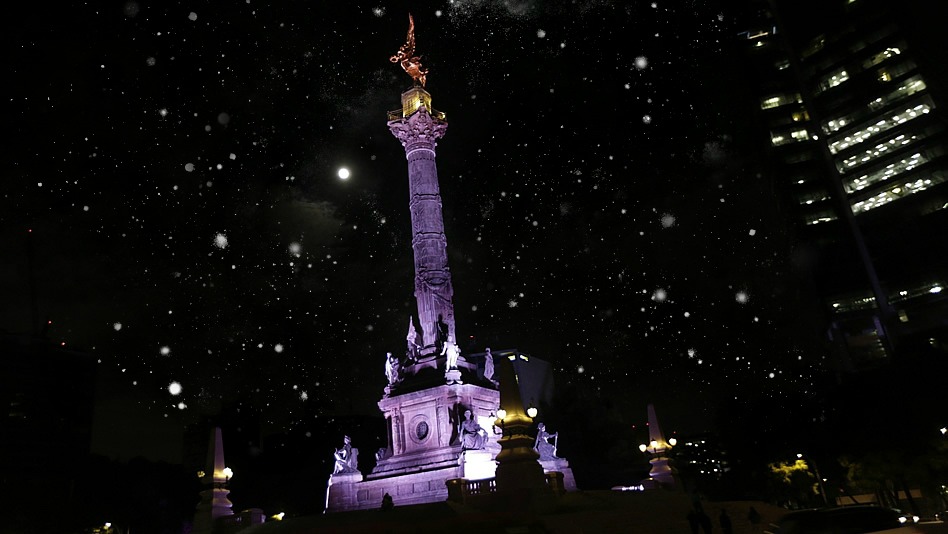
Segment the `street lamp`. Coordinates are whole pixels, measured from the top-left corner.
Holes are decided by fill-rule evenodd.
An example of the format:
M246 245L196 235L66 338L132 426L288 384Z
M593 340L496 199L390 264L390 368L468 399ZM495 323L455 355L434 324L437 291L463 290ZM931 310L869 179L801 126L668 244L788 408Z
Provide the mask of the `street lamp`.
M532 419L536 418L538 412L537 408L531 405L527 410L527 415Z
M660 436L656 439L652 439L648 444L643 443L638 446L640 451L648 456L651 467L649 474L650 479L661 485L670 486L674 484L673 471L669 463L669 459L667 453L677 444L677 440L674 438L667 440Z

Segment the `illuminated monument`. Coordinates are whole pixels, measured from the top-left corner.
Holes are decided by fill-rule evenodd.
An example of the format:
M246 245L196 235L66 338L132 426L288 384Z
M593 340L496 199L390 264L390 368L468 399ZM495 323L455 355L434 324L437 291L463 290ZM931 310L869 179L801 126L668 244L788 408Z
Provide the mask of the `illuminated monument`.
M401 95L401 109L388 113L388 127L404 148L408 164L409 194L418 325L410 318L405 356L385 355L385 374L389 382L378 405L386 418L387 444L376 452L376 467L363 477L357 466L358 451L346 443L355 454L337 450L337 471L330 477L326 497L327 512L378 508L387 493L397 505L442 501L449 499L449 480L455 494L462 485L482 481L486 491L503 470L495 461L511 441L504 431L505 421L519 427L532 420L506 400L502 411L498 383L492 380L493 363L490 352L465 358L457 344L452 283L443 224L435 147L448 128L445 115L431 108L431 96L424 88L427 73L415 51L413 20L411 16L407 39L390 61L397 63L413 78L413 86ZM542 480L543 472L534 449L514 455L520 462L529 457ZM522 449L523 436L518 435L518 447ZM510 413L505 420L496 415ZM509 381L516 390L515 379Z

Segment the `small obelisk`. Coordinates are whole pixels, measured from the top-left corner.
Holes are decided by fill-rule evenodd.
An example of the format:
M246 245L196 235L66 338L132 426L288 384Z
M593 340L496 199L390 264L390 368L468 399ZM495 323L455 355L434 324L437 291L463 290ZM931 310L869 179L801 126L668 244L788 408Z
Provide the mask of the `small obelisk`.
M390 114L388 124L392 133L403 145L408 163L409 187L409 204L412 226L412 245L414 253L415 289L422 338L420 353L423 358L436 357L441 344L449 339L457 343L453 303L453 287L448 263L435 149L437 142L445 133L447 125L443 114L432 110L431 96L424 88L427 71L421 64L420 57L414 55L414 21L409 14L410 24L406 42L390 60L399 64L413 79L413 86L401 95L402 109L400 113Z
M192 532L194 534L209 534L213 532L216 520L221 517L233 515L232 504L228 498L229 491L227 485L232 474L225 465L221 429L217 427L211 430L206 464L201 481L205 488L200 494L201 500L197 507Z

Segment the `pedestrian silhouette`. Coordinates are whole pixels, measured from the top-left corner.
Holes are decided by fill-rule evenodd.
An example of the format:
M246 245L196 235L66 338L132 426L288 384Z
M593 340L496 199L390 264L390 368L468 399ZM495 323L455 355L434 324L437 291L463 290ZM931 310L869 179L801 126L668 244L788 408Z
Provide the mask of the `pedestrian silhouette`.
M392 510L394 506L393 499L389 493L385 493L382 499L381 510L386 511Z
M698 513L693 509L687 514L687 518L692 534L699 534L700 525L698 517Z
M698 512L698 519L704 534L711 534L713 528L713 524L711 519L703 510Z
M721 512L719 518L720 525L724 534L733 534L732 522L730 517L727 513L725 509L721 509Z
M751 525L751 529L754 534L760 532L761 515L759 513L753 506L751 506L747 518Z

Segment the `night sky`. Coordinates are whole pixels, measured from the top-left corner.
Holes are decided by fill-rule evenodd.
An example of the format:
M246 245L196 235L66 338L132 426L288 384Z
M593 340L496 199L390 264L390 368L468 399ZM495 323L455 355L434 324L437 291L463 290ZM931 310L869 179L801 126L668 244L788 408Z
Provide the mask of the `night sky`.
M385 111L400 108L399 94L412 85L409 77L388 59L403 42L411 9L435 109L446 112L449 127L437 154L459 338L465 352L513 347L554 364L558 389L585 391L635 423L645 423L645 402L654 401L671 429L689 433L712 429L722 409L748 410L764 401L793 408L812 393L826 365L817 333L800 324L805 315L792 266L790 238L774 189L735 148L735 117L743 112L727 102L735 59L724 44L738 32L732 12L714 2L456 0L439 2L241 2L99 2L18 13L7 32L13 52L6 63L7 153L0 209L0 329L26 335L51 319L46 335L99 360L99 421L123 432L121 416L172 428L233 407L255 411L267 428L304 432L319 418L377 413L385 351L401 352L414 300L406 167L403 149L387 129ZM34 316L29 282L31 271L36 283Z

